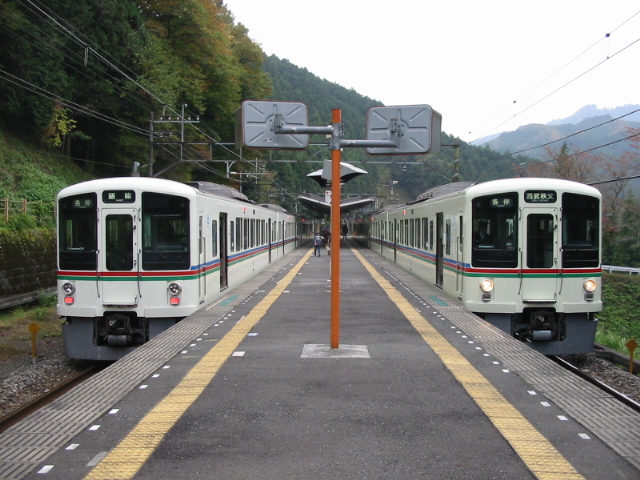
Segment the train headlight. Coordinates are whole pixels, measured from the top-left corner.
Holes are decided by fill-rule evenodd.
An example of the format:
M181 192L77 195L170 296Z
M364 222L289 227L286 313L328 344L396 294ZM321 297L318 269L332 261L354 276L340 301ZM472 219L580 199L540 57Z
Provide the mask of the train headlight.
M179 295L182 289L182 287L177 283L172 283L168 285L168 290L170 294L170 295L175 296Z
M483 292L488 293L492 292L494 287L493 281L489 279L483 279L480 283L480 287Z
M62 285L62 289L66 296L67 295L73 295L76 289L74 284L70 282L66 282Z
M583 284L583 288L588 292L593 292L596 290L597 286L597 281L593 279L586 279Z

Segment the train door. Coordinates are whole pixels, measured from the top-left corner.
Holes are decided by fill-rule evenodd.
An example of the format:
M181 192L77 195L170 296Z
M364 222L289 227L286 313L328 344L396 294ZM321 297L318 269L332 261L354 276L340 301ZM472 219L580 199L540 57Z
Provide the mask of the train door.
M198 277L199 302L202 303L205 301L206 291L206 250L202 212L199 212L198 223L198 242L199 246Z
M218 236L220 243L219 249L220 261L219 273L220 277L220 292L228 288L228 238L227 213L220 213L219 218L219 232Z
M554 303L557 298L557 284L555 272L558 268L557 241L557 209L541 209L523 208L526 230L526 235L523 236L524 240L522 260L524 263L523 268L531 274L522 276L522 297L524 303Z
M119 276L117 272L121 272L121 278L131 279L131 275L123 272L139 271L139 261L136 253L138 242L136 237L137 227L137 211L133 209L101 209L101 236L104 240L104 244L100 248L98 259L98 288L104 305L136 305L140 296L140 287L138 282L125 282L117 281Z
M435 285L441 287L443 286L443 268L444 264L443 253L443 244L444 240L443 231L443 213L436 213L436 246L436 274Z
M270 217L268 220L267 234L268 252L268 263L270 264L272 261L272 221Z

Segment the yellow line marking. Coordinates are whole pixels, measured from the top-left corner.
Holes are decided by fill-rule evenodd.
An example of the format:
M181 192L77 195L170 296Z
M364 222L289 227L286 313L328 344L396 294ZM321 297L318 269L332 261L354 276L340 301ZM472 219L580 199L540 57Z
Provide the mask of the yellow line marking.
M207 353L187 374L181 382L144 417L124 439L97 465L83 478L87 480L125 480L132 479L159 445L169 431L204 390L240 343L260 320L293 279L311 255L310 250L287 275L266 295L264 299Z
M357 258L439 357L447 368L459 382L511 446L533 474L541 480L574 480L585 479L574 468L536 428L492 386L488 380L478 371L443 337L427 321L402 295L402 294L373 268L360 253L352 249Z

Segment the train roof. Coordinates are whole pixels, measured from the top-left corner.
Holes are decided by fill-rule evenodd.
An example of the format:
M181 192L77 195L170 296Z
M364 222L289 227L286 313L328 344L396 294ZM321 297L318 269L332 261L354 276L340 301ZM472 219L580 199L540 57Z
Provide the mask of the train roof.
M436 187L434 187L424 192L417 197L418 201L431 198L434 198L463 190L475 184L471 182L454 182Z
M469 187L467 191L469 194L478 195L489 194L498 191L538 190L556 190L571 191L578 193L592 195L600 198L601 194L596 188L585 184L569 180L554 178L532 177L519 177L494 180L476 184Z
M211 182L198 181L186 183L182 183L166 179L147 177L111 177L86 181L64 188L59 192L58 197L61 197L89 192L116 189L120 190L125 189L148 189L165 193L187 195L193 195L195 189L203 193L236 200L252 204L255 204L248 197L232 187Z
M129 177L114 177L95 179L82 182L69 186L61 190L58 194L58 198L62 197L90 192L109 190L138 189L151 189L167 193L189 195L195 194L193 188L185 184L165 179L146 177Z
M211 182L199 181L185 183L195 188L202 192L243 201L249 203L255 203L237 189L229 186Z
M594 187L577 182L563 179L553 178L529 177L520 177L516 178L510 178L493 180L479 183L465 182L455 182L431 188L419 195L415 201L409 203L411 204L435 198L462 192L469 195L481 195L494 193L498 191L539 190L545 190L552 189L565 191L569 190L579 193L587 194L599 197L601 196L600 192Z

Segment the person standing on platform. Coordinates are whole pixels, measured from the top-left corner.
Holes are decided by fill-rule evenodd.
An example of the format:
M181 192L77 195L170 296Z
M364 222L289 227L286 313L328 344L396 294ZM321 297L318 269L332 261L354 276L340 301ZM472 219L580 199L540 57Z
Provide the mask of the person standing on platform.
M349 228L348 229L347 221L345 220L342 225L341 228L342 237L345 241L346 239L348 234Z
M316 256L320 256L321 248L321 247L323 243L323 238L321 235L320 231L314 235L314 251L313 255Z

